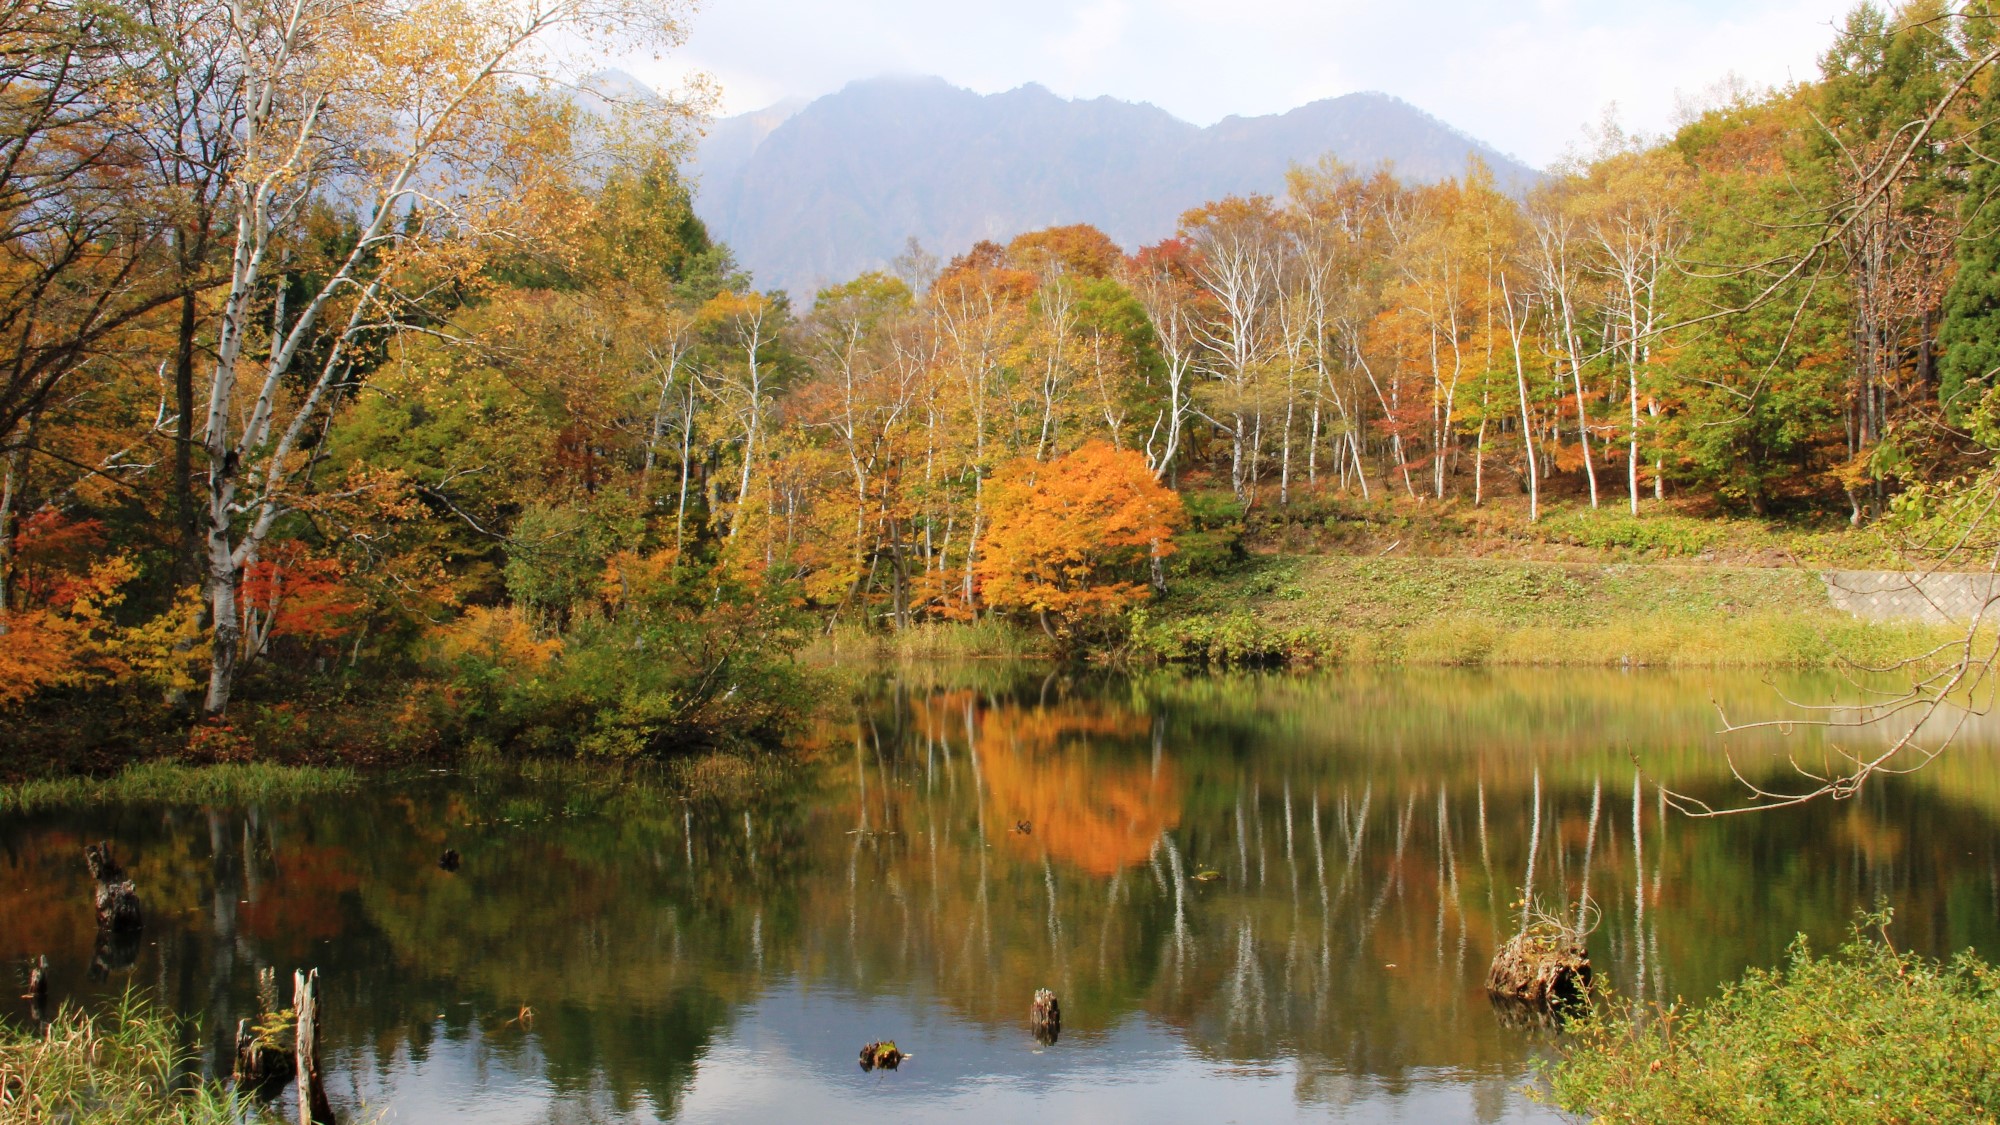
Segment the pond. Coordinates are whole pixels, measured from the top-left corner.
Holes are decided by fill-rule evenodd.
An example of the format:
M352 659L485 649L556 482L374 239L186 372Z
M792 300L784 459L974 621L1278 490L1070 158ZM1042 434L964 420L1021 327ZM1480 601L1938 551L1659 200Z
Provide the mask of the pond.
M1826 701L1841 688L1833 679L1605 672L1385 672L1122 679L999 666L881 673L801 742L809 764L745 800L724 771L694 800L560 770L537 779L482 773L386 778L337 798L239 809L121 805L6 818L0 960L50 955L57 998L101 999L136 986L201 1019L199 1065L226 1074L235 1021L255 1011L259 967L321 969L328 1082L343 1118L404 1122L1025 1120L1154 1121L1556 1121L1526 1094L1549 1035L1495 1012L1481 987L1494 948L1520 925L1523 903L1590 923L1593 963L1620 992L1642 998L1705 997L1749 966L1777 964L1795 933L1836 945L1857 909L1889 901L1899 941L1940 956L1967 947L2000 953L2000 737L1976 719L1955 751L1914 776L1881 780L1849 802L1699 821L1664 806L1661 785L1728 796L1729 758L1760 777L1829 752L1824 734L1806 727L1717 737L1718 704L1734 718L1785 715L1782 697ZM136 949L95 951L83 843L114 840L145 897L149 922ZM1045 1047L1026 1025L1030 996L1044 986L1061 997L1062 1037ZM858 1049L891 1038L913 1056L895 1073L861 1071ZM437 863L447 846L464 857L453 873Z

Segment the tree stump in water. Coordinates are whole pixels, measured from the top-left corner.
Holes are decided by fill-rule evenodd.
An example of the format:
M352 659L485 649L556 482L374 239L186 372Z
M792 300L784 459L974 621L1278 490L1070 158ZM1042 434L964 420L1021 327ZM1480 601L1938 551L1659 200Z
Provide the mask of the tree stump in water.
M316 969L309 971L295 971L295 990L294 1007L297 1017L295 1036L296 1071L298 1083L300 1125L335 1125L335 1118L326 1094L317 1052L318 1014L317 980L319 975Z
M238 1088L254 1092L263 1097L274 1096L277 1090L292 1079L297 1065L293 1055L269 1036L261 1034L249 1019L241 1019L238 1024L233 1079Z
M41 955L30 972L27 992L23 998L30 1000L31 1016L37 1024L47 1021L48 972L48 959L46 955Z
M259 1012L257 1021L240 1020L238 1024L233 1078L239 1088L251 1091L261 1097L270 1098L295 1076L295 1016L291 1010L279 1011L275 969L267 967L258 971Z
M116 933L135 933L143 927L140 901L135 886L122 867L116 861L108 841L85 848L86 863L95 882L95 904L97 923L100 929Z
M860 1054L860 1067L865 1071L872 1071L878 1068L886 1070L896 1070L904 1059L908 1056L899 1050L893 1041L879 1041L870 1043L862 1048Z
M1031 1006L1030 1018L1031 1028L1036 1039L1045 1045L1054 1045L1060 1036L1061 1018L1058 997L1049 989L1038 989L1034 995Z
M141 932L136 929L118 929L98 927L94 941L92 960L87 974L94 981L104 981L112 972L130 969L136 961L141 948Z
M1593 977L1591 963L1580 932L1560 924L1536 925L1510 939L1495 955L1485 987L1492 998L1552 1012L1583 1002L1588 996Z

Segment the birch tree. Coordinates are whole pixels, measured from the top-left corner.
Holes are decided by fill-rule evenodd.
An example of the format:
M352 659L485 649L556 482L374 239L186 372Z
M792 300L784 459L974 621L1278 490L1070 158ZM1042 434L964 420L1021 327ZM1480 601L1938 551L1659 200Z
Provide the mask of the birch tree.
M205 540L214 654L204 711L219 715L229 704L241 657L239 579L296 500L293 491L313 425L353 383L361 340L407 322L427 285L470 279L490 246L559 232L554 206L575 167L574 106L542 96L557 67L549 42L619 35L663 47L680 41L682 5L618 0L531 0L518 6L470 6L443 0L233 0L220 11L244 114L232 143L237 167L227 189L229 266L218 322L202 444L209 463ZM348 216L349 228L324 238L334 216Z

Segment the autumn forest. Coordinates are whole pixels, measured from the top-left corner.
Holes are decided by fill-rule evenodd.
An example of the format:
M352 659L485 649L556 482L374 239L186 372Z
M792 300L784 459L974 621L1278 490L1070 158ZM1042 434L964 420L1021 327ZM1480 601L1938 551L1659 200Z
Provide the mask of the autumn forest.
M911 247L890 267L804 294L762 291L704 231L679 168L707 93L628 105L567 74L541 44L554 36L678 43L685 11L623 0L543 0L516 13L438 3L3 0L0 10L0 431L0 705L61 727L88 711L93 735L182 740L198 756L252 755L308 712L327 714L332 737L390 756L449 745L632 756L787 731L808 685L792 653L830 632L1007 627L1042 636L1072 656L1116 652L1126 614L1245 553L1243 517L1332 523L1361 510L1493 509L1531 524L1553 507L1862 529L1982 479L2000 430L1988 389L2000 361L2000 164L1986 127L2000 38L1983 6L1856 7L1809 84L1712 94L1668 137L1631 137L1609 123L1522 197L1480 172L1433 184L1326 160L1299 166L1270 195L1215 200L1187 210L1172 238L1129 249L1080 224L964 247Z

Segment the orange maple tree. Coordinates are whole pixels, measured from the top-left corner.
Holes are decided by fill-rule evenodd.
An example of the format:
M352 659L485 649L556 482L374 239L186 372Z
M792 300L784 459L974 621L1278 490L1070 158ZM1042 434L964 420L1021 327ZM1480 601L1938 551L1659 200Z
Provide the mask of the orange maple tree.
M1186 519L1180 496L1158 482L1140 453L1095 440L1054 461L1042 464L1026 457L1006 464L995 474L990 487L992 526L976 568L982 595L991 607L1036 612L1047 629L1051 615L1059 619L1110 616L1149 596L1148 570L1152 562L1173 553L1173 535Z

